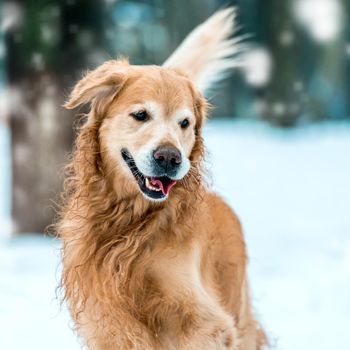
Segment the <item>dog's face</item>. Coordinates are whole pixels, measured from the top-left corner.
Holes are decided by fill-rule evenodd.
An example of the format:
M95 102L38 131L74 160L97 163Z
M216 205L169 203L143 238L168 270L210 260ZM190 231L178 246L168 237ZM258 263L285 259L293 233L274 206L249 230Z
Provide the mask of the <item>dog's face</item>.
M124 182L127 193L141 192L145 198L155 201L161 201L167 199L172 188L187 175L191 168L191 162L197 161L193 155L193 151L203 119L203 99L185 76L173 70L155 66L125 66L122 81L113 97L104 102L97 102L104 107L104 115L99 133L101 151L110 171L117 177L117 181ZM105 89L102 96L106 97ZM104 74L109 74L107 69Z

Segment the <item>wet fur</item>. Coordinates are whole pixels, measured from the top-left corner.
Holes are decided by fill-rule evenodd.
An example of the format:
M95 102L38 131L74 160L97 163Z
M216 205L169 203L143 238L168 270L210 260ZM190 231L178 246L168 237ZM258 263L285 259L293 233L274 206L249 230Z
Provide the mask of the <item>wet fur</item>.
M221 198L209 191L203 179L202 165L204 149L201 133L207 112L207 102L192 82L196 78L178 68L142 67L129 66L126 61L109 61L84 77L75 87L66 106L72 108L88 102L91 109L79 131L72 160L68 166L63 203L57 230L63 241L62 258L63 267L62 284L65 299L68 303L77 331L89 348L94 350L131 349L183 350L224 349L257 350L265 343L265 336L252 315L246 278L247 260L244 241L238 219ZM181 103L183 90L191 103L196 119L194 130L195 139L189 155L191 166L189 173L173 188L166 202L157 203L145 199L121 171L106 142L106 134L109 130L108 118L113 118L114 106L127 105L140 75L148 76L148 84L163 87L154 90L152 97L171 110ZM177 90L173 87L182 84L182 88ZM143 90L150 90L148 85Z

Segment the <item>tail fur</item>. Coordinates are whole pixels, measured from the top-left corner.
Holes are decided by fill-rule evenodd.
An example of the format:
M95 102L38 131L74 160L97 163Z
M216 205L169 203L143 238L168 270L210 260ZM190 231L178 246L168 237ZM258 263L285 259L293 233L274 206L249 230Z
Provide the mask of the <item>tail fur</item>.
M223 79L232 68L238 66L237 54L241 51L242 46L239 43L241 38L232 38L236 28L235 24L236 12L235 8L230 7L217 12L208 19L193 30L185 39L182 43L166 61L163 65L167 67L179 68L188 74L202 93L206 93L217 82Z

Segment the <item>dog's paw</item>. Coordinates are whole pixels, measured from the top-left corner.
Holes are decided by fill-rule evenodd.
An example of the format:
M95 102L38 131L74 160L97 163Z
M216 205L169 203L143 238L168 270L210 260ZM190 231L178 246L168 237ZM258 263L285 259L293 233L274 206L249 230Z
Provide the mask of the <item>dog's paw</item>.
M181 350L238 350L237 340L238 341L237 331L232 320L229 318L223 318L223 319L207 321L203 326L194 333L190 339L187 339L185 343L181 346Z
M234 325L232 320L226 320L220 324L214 326L213 331L211 337L213 343L213 347L210 347L210 349L225 350L237 350L237 331Z
M217 329L214 331L212 339L213 339L215 345L215 349L226 350L231 350L235 349L235 340L236 338L234 329L233 327L231 328L221 328Z

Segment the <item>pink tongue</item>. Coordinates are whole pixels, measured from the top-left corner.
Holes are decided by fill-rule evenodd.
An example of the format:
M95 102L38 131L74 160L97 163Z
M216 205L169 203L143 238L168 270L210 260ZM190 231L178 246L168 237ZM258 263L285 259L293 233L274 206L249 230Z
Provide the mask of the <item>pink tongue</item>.
M161 189L161 190L164 195L168 195L171 189L176 183L176 181L170 179L164 182L164 183L160 180L156 178L151 178L151 181L150 181L152 185L157 187Z

